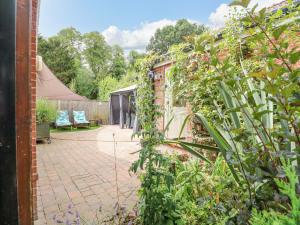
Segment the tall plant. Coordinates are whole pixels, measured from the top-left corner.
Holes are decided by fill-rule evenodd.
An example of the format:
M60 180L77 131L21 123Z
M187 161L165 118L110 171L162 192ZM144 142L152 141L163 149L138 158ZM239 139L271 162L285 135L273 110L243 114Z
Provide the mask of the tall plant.
M213 34L206 33L195 39L195 50L183 60L190 65L187 70L182 67L183 62L176 62L176 70L184 74L174 74L174 81L179 85L181 79L193 80L194 85L202 86L201 82L206 77L210 84L201 89L202 93L190 93L184 97L190 100L192 105L199 101L203 105L205 100L200 97L211 94L212 90L204 88L214 88L218 91L213 93L215 98L205 104L214 109L212 116L208 116L207 112L202 112L201 107L193 107L196 117L200 120L214 140L236 180L248 193L250 201L248 202L249 208L256 207L261 208L270 207L276 207L276 195L280 195L275 179L285 177L282 165L282 159L288 159L292 161L294 166L298 168L300 148L300 118L300 98L299 79L300 71L296 64L299 63L300 55L299 47L294 43L300 44L298 31L300 23L294 23L299 15L299 8L290 1L284 12L281 8L275 13L271 13L264 9L257 11L256 6L251 9L247 8L250 0L235 1L230 5L243 7L242 13L233 17L224 30L222 35L223 39L219 41ZM189 86L184 90L190 90Z
M142 60L139 68L141 76L139 77L137 93L137 111L141 128L141 130L136 134L142 139L141 143L142 147L139 153L139 159L132 165L131 170L135 172L139 169L144 169L142 178L140 211L142 224L146 225L159 224L157 225L170 224L170 221L175 221L179 215L174 214L176 208L174 200L166 195L167 196L162 195L167 191L164 191L160 188L171 188L171 186L174 181L174 175L171 169L169 170L170 163L169 159L159 152L156 147L163 142L163 134L157 130L156 121L161 114L158 106L154 104L154 94L152 86L153 84L151 79L148 75L148 73L158 58L155 56L149 56Z
M52 104L48 101L44 99L38 99L36 105L36 122L41 124L42 123L47 123L54 122L55 119L57 115L57 110L53 104Z

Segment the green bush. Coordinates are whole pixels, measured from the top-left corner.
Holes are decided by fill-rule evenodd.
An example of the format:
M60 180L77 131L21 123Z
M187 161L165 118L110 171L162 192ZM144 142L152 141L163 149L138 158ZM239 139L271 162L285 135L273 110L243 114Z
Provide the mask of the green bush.
M39 123L48 123L52 122L56 119L57 113L55 106L46 100L44 99L38 99L36 105L36 122Z
M276 179L276 183L280 190L281 194L288 197L291 203L291 209L286 209L285 207L281 207L289 212L287 213L277 212L273 210L268 211L266 210L259 212L254 208L250 222L253 225L293 225L300 224L300 198L297 192L297 187L299 187L299 183L297 175L295 170L292 166L288 164L283 166L285 172L289 182L286 183L279 179Z
M110 93L118 89L119 87L119 83L117 79L110 76L107 76L99 82L99 92L98 96L99 100L104 101L108 101L110 96Z
M214 32L208 32L198 37L188 45L183 44L172 49L171 55L174 62L170 75L177 98L188 101L194 114L191 118L200 122L215 142L215 146L207 146L175 140L164 140L164 132L157 130L157 119L163 115L154 103L152 84L147 75L158 58L153 55L146 56L140 65L140 76L137 94L138 113L142 130L138 133L143 142L139 160L133 164L133 172L139 168L144 170L142 181L140 215L142 224L242 224L299 224L299 198L294 187L299 188L298 177L287 170L283 160L292 160L295 171L300 162L300 145L299 68L295 66L300 60L299 48L293 48L291 44L298 42L299 38L296 32L299 24L290 19L298 17L300 7L295 8L292 1L288 1L289 14L285 15L282 10L269 14L265 9L259 10L246 8L242 19L239 14L232 18L222 32L222 40L216 39ZM203 161L200 167L195 162L183 163L171 159L157 150L157 146L166 142L178 144ZM216 152L219 156L217 162L211 162L202 154L204 150ZM248 6L249 0L233 1L233 5ZM185 47L193 44L193 50L187 53ZM225 168L221 169L224 163Z
M108 101L110 96L110 93L116 90L130 86L136 83L137 75L134 71L128 71L126 75L122 76L120 80L117 79L111 76L108 76L103 79L98 83L99 87L98 99L104 101Z

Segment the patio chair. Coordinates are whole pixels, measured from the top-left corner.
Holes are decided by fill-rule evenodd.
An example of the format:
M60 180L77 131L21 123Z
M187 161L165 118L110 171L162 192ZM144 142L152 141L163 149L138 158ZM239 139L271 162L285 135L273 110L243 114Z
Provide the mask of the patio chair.
M68 111L59 111L58 116L56 119L55 124L56 128L65 127L71 127L72 129L72 124L69 119Z
M73 111L74 125L74 126L79 127L85 127L90 126L90 122L86 119L85 112L83 111Z

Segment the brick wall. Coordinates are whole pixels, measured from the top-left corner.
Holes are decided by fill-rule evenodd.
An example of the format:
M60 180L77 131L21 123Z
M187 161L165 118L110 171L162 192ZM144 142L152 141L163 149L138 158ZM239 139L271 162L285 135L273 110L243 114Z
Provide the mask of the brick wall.
M153 71L157 74L161 74L162 76L158 79L157 77L154 81L154 88L155 100L155 104L159 106L162 113L163 112L164 114L164 108L165 94L164 96L165 88L165 71L172 65L170 64L164 64L166 65L159 66L154 68ZM164 129L164 116L162 116L162 117L158 119L157 124L158 129L161 131Z
M36 62L37 54L37 36L38 12L38 8L39 0L32 0L32 11L31 44L31 95L32 99L31 100L32 124L32 205L33 219L36 220L37 218L37 182L38 176L37 171L36 148L36 110L36 78L37 74L36 67L37 60Z
M156 74L161 74L160 78L156 78L154 81L154 85L155 103L156 105L160 106L161 111L164 115L165 107L165 103L164 105L165 99L165 81L166 71L172 66L172 62L168 62L164 63L160 64L162 65L155 66L153 70ZM162 117L158 119L157 124L158 129L161 131L165 128L164 127L168 121L165 121L164 116L162 116ZM188 123L187 126L188 136L186 137L189 141L190 140L192 136L192 123ZM191 107L188 103L186 107L189 114L192 112Z

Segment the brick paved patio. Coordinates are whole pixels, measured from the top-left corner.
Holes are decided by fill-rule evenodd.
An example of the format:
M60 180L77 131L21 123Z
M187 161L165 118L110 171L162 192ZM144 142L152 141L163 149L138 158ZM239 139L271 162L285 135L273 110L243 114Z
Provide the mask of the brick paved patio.
M135 175L130 176L128 170L131 164L138 156L129 153L139 150L138 140L131 141L132 130L126 129L121 129L117 126L105 126L96 130L88 131L61 133L56 133L52 134L52 144L38 144L37 149L38 173L39 174L38 187L38 214L39 218L34 225L45 224L58 224L53 220L60 220L65 224L68 217L71 220L79 216L89 224L95 224L96 221L113 214L115 205L117 201L114 162L114 144L113 132L115 134L117 157L118 184L120 191L120 204L130 210L137 201L136 191L139 186L139 181Z

